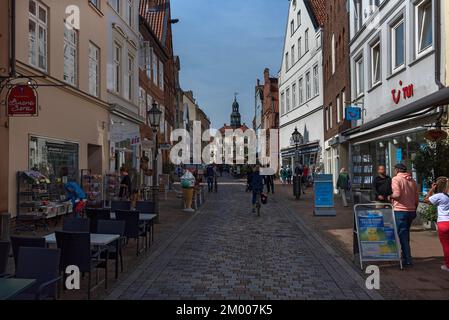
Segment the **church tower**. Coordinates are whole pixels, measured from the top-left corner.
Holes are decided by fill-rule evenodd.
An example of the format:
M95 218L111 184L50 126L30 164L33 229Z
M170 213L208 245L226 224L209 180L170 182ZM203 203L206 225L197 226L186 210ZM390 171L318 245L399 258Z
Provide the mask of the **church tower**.
M233 129L236 129L241 127L241 115L239 111L239 104L237 101L237 95L235 95L235 99L233 105L232 104L231 122L230 124Z

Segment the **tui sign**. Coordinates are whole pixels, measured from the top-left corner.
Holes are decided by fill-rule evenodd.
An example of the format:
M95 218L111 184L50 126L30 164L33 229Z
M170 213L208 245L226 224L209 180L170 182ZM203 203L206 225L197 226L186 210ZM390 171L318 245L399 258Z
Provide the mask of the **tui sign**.
M359 107L347 107L345 110L345 119L349 121L353 121L360 120L361 118L361 108Z

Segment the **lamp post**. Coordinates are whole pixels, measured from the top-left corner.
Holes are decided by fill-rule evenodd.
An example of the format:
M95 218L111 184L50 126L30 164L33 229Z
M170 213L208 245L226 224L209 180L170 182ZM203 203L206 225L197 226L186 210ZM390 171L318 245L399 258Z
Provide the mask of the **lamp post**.
M301 181L300 180L301 178L297 176L296 169L297 164L298 166L299 160L298 150L300 144L303 144L303 138L301 134L298 130L296 126L295 129L293 133L292 134L292 141L294 142L295 146L295 159L294 163L295 165L293 169L295 172L293 187L294 189L294 194L297 200L299 200L301 193L301 184L300 186Z
M154 145L153 156L153 175L152 192L154 205L155 209L155 213L159 216L158 191L159 193L158 186L157 165L158 143L158 129L160 124L162 113L159 109L155 101L153 99L152 108L147 111L148 122L152 128L153 134Z

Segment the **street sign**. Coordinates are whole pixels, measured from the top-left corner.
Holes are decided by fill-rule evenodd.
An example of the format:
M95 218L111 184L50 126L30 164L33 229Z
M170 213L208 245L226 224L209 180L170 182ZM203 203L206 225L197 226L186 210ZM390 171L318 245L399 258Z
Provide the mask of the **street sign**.
M314 179L314 214L317 216L336 216L336 213L334 209L334 197L333 176L330 174L315 174Z
M345 119L349 121L353 121L360 120L361 118L361 108L359 107L354 107L350 106L352 107L347 107L345 110Z
M9 117L20 116L38 116L38 102L36 90L32 87L28 85L22 84L14 85L9 91L7 97L7 113Z
M361 269L363 270L363 262L390 261L399 262L401 269L402 265L400 250L400 245L395 218L392 206L389 204L380 203L376 204L359 204L354 207L355 223L355 231L357 238L359 250L358 251Z

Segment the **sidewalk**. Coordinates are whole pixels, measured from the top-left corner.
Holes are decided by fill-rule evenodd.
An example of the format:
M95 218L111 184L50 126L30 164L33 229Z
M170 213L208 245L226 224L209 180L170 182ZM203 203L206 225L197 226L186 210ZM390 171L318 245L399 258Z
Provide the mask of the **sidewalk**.
M439 270L443 262L443 255L437 232L424 230L420 225L412 226L411 243L415 266L401 271L397 265L385 263L381 265L381 288L380 293L387 299L449 299L449 273ZM301 200L296 201L293 196L292 185L284 185L276 184L275 189L276 193L274 199L278 201L282 201L296 211L308 226L320 234L322 238L346 259L353 263L353 214L352 207L344 208L337 196L335 208L337 212L337 217L314 217L313 212L313 190L310 188L306 190L306 196L302 195ZM357 262L356 268L361 272Z

